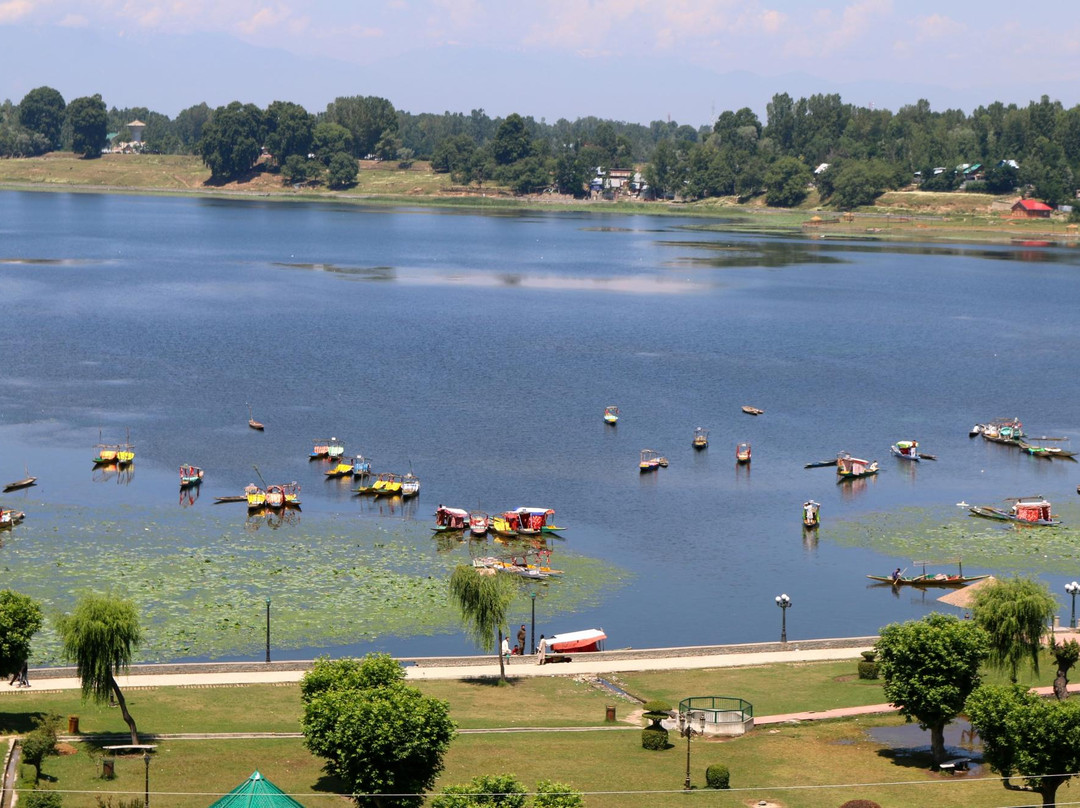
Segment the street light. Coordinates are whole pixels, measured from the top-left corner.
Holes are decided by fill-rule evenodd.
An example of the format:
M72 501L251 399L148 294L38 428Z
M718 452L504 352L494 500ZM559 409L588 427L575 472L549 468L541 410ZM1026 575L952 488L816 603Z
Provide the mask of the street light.
M145 785L144 808L149 808L149 769L150 755L149 751L145 751L143 757L145 768Z
M1074 629L1077 628L1075 603L1077 594L1080 593L1080 583L1073 581L1065 585L1065 590L1071 597L1071 609L1070 628Z
M686 773L684 783L684 790L691 791L691 739L694 734L703 734L704 730L704 719L705 715L703 711L688 711L685 713L680 713L680 733L686 737L687 741ZM700 727L696 730L692 727L692 722L696 717L700 722Z
M265 660L268 664L271 660L270 649L270 613L271 599L266 597L266 647Z
M787 643L786 632L786 610L791 607L792 603L791 600L787 594L783 594L776 596L775 601L778 607L780 607L782 611L782 620L781 643Z
M534 653L536 652L535 635L535 614L536 592L532 591L530 594L532 611L531 626L531 647Z

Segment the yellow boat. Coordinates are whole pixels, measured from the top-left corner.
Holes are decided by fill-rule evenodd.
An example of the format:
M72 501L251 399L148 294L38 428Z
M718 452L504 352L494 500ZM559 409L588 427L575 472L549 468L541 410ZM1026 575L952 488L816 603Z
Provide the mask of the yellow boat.
M605 408L604 417L605 423L613 425L617 423L619 416L619 410L617 406L609 406Z
M353 476L354 470L352 461L345 462L340 462L335 466L324 473L328 477L337 478L349 476Z
M264 490L253 484L249 484L245 489L245 493L247 504L249 510L259 509L265 507L266 503L266 494Z
M377 496L398 496L402 494L403 486L403 478L397 474L387 473L385 482L383 486L377 488L373 493Z

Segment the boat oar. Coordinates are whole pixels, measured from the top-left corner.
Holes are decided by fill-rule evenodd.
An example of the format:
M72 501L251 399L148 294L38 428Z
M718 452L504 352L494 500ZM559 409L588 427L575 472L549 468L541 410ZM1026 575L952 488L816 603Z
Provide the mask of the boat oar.
M938 459L936 455L921 453L919 453L919 459L926 460L935 461Z

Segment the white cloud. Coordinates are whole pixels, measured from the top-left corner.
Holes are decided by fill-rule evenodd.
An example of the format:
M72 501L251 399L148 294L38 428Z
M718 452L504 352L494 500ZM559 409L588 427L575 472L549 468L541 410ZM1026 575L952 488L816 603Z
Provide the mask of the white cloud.
M915 31L919 40L930 40L960 36L965 32L965 25L947 16L936 13L926 17L917 18L914 22Z
M68 14L60 20L58 24L62 27L80 28L89 26L89 21L87 17L82 14Z
M879 27L884 27L886 19L891 15L893 8L892 0L860 0L845 7L839 19L834 21L826 35L825 42L827 51L844 50L860 42Z
M30 14L34 9L33 3L28 0L9 0L6 2L0 2L0 24L12 23L17 21Z

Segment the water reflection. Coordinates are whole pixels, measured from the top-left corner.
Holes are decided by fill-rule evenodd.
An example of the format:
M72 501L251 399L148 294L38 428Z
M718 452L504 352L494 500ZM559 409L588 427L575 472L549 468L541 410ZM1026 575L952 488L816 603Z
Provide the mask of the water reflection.
M870 739L888 748L891 757L902 758L930 754L930 732L919 728L918 723L867 728L866 733ZM967 720L957 717L945 727L944 734L946 753L951 757L963 757L976 758L981 762L982 745L980 739Z
M300 509L290 508L277 509L263 508L261 509L249 510L244 527L246 532L252 533L265 526L272 530L276 530L286 525L295 526L300 522Z
M837 483L842 498L846 500L852 500L866 492L869 486L877 484L878 475L871 475L871 476L855 478L838 478Z
M194 504L199 497L201 486L188 486L180 489L179 496L179 503L180 507L188 507Z
M780 241L765 241L745 242L669 240L657 242L659 246L687 250L706 251L709 255L682 255L667 263L668 266L725 268L744 267L761 267L776 268L808 264L835 264L846 263L843 259L825 251L825 245Z
M135 466L133 462L122 466L117 463L100 464L93 469L92 476L92 480L97 483L114 482L119 485L128 485L133 479L135 471Z

